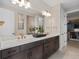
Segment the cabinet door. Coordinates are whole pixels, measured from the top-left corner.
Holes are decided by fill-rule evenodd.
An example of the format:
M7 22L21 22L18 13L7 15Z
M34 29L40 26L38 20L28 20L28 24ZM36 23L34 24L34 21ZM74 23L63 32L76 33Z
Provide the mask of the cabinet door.
M54 41L52 41L48 43L49 45L49 52L50 54L49 55L53 54L55 52L54 49L54 47L55 49L54 44L55 46Z
M18 53L14 55L6 57L7 58L1 58L4 59L29 59L28 53L25 51Z
M59 47L59 38L58 37L51 38L46 40L45 42L47 42L47 43L44 43L44 59L46 59L58 50ZM47 41L48 41L48 42Z
M0 59L1 59L1 50L0 52Z
M48 57L54 53L54 47L55 49L53 41L50 42L44 45L44 59L48 58Z
M54 40L54 48L55 46L54 51L57 51L59 47L59 37L56 37Z
M48 58L50 53L49 52L49 44L44 44L44 59L47 59Z
M53 39L51 38L46 40L45 39L44 48L44 59L48 58L53 52L53 46L54 48L53 43Z
M37 46L31 49L30 54L30 59L43 59L43 45L38 45L40 46Z

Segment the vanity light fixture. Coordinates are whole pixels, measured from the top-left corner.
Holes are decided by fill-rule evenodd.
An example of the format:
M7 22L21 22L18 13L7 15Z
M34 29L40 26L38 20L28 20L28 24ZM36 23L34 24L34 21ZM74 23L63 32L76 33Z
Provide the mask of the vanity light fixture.
M12 4L17 5L19 5L19 7L25 7L26 9L31 8L31 4L29 0L12 0Z
M25 3L25 8L31 8L31 3L29 1L25 2L26 4Z
M0 21L0 25L1 27L4 23L4 21Z
M1 18L0 19L0 27L4 25L5 21Z
M47 11L42 11L42 15L44 16L48 16L47 17L52 15Z

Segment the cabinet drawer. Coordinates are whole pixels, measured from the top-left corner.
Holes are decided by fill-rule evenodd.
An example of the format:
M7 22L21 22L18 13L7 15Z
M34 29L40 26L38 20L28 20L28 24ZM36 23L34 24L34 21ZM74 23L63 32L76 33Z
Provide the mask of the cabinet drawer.
M45 40L44 39L44 44L46 44L53 41L54 38L52 37L50 38L49 38Z
M59 39L59 36L57 36L53 38L58 39Z
M13 47L15 48L10 48L2 51L2 58L3 58L14 55L15 54L19 52L20 52L19 47Z
M44 44L50 43L49 42L47 38L45 41L44 39Z
M22 45L20 49L21 49L21 51L27 50L39 45L43 44L43 41L35 41L37 42L33 42L28 44Z
M43 59L43 44L40 45L35 47L31 49L30 50L30 55L29 53L30 59ZM38 53L37 54L37 52L38 52Z
M1 50L0 52L0 59L1 59L2 55L1 57Z

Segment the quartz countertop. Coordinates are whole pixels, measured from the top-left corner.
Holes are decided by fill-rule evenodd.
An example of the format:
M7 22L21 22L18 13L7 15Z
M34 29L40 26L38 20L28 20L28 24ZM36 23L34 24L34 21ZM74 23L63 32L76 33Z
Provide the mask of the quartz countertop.
M79 32L79 29L74 29L75 32Z
M60 35L58 34L50 34L44 37L35 38L31 35L27 35L25 39L21 39L11 38L13 39L9 38L3 39L0 38L0 50L8 49L9 48L14 47L25 44L31 43L37 41L44 40L44 39L56 36Z

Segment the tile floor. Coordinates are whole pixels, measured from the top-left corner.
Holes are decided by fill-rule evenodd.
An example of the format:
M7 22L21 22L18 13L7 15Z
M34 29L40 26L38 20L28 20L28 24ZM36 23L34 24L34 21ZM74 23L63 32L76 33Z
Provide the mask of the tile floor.
M71 41L69 42L67 48L66 46L64 50L63 48L63 51L59 51L57 52L48 59L79 59L79 42L75 41Z

